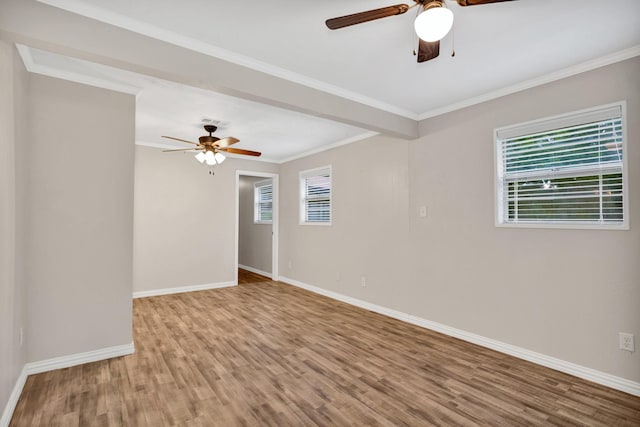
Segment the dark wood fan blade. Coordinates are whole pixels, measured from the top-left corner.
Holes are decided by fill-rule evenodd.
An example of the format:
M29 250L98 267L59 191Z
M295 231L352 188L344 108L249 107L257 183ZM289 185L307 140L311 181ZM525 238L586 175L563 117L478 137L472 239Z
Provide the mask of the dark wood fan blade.
M424 62L438 57L439 53L440 41L430 42L426 42L419 38L419 45L417 58L417 62Z
M227 147L236 143L239 142L239 139L232 137L226 137L228 138L223 138L215 142L214 145L222 148Z
M259 156L262 154L259 152L249 150L233 148L219 148L220 151L222 151L234 154L238 154L254 156Z
M167 152L182 151L198 151L204 149L203 147L194 147L196 148L191 148L175 149L163 150L163 152Z
M461 6L468 6L485 4L501 2L510 1L514 1L512 0L457 0L458 4Z
M167 136L161 136L164 138L170 139L187 143L197 145L200 145L194 142L193 142L178 138Z
M410 7L406 4L399 4L377 9L329 19L324 22L328 28L333 30L382 18L402 14L406 12Z

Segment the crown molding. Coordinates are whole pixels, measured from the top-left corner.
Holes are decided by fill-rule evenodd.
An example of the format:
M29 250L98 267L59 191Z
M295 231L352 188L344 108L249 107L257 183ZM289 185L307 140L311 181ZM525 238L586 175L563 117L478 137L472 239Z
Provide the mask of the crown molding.
M275 163L281 164L305 157L325 151L355 142L378 135L380 133L373 131L368 131L355 136L338 141L332 144L327 145L298 154L278 161Z
M478 104L588 71L638 56L640 56L640 44L629 48L553 72L548 74L458 102L419 113L352 91L261 61L188 37L155 26L102 8L86 4L79 0L37 0L38 2L105 23L207 55L315 89L374 108L413 120L419 121Z
M245 67L334 95L413 120L418 120L418 114L402 108L332 84L319 80L240 54L212 45L190 37L184 36L138 20L75 0L37 0L38 2L61 9L159 40Z
M137 96L141 92L141 88L92 77L85 74L77 73L62 69L40 64L35 62L31 53L31 48L17 43L16 47L28 72L47 76L100 88Z
M418 120L423 120L488 101L539 86L569 77L632 58L640 55L640 44L630 48L572 66L563 69L558 71L497 90L442 107L427 111L418 115Z
M31 53L31 49L27 46L20 44L15 44L16 48L20 56L27 71L31 72L36 66Z

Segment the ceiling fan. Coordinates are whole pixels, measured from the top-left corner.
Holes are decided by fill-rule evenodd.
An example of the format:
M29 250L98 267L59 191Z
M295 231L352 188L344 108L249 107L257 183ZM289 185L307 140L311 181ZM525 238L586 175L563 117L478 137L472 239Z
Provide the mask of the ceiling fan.
M326 26L332 30L383 18L391 16L403 14L413 7L420 6L421 11L418 15L414 23L415 30L419 38L417 57L417 62L424 62L436 58L439 54L440 41L449 31L453 23L453 13L447 8L444 0L413 0L414 4L410 6L406 4L400 4L329 19L325 21ZM460 6L469 6L501 2L513 0L456 0Z
M163 152L186 151L198 151L195 157L201 163L205 163L211 167L217 163L220 164L226 159L222 152L236 154L254 156L260 156L261 152L228 147L240 141L233 137L219 138L211 135L217 130L217 126L213 125L205 125L204 128L209 135L200 136L198 143L193 142L179 138L168 136L161 136L165 138L195 145L197 147L191 147L187 148L163 150Z

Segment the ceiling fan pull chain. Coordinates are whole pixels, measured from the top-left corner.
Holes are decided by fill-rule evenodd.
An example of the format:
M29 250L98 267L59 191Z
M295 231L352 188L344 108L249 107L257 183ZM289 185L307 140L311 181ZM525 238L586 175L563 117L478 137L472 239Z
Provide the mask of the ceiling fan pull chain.
M455 57L455 20L454 23L453 22L451 30L452 38L452 48L451 57Z

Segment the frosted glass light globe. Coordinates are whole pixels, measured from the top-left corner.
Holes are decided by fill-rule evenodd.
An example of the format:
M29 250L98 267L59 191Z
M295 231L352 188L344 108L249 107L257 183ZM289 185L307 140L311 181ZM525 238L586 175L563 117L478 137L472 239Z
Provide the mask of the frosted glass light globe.
M446 36L452 27L453 21L453 14L449 9L442 7L431 7L417 16L414 22L415 31L419 38L427 42L434 42L440 40Z
M218 152L219 153L216 153L214 157L218 164L222 164L223 162L226 158L222 153Z
M203 153L202 151L195 155L195 158L201 163L203 163L204 162L206 157L204 151Z
M205 157L206 164L211 166L216 164L215 158L214 157L214 153L211 151L207 151Z

